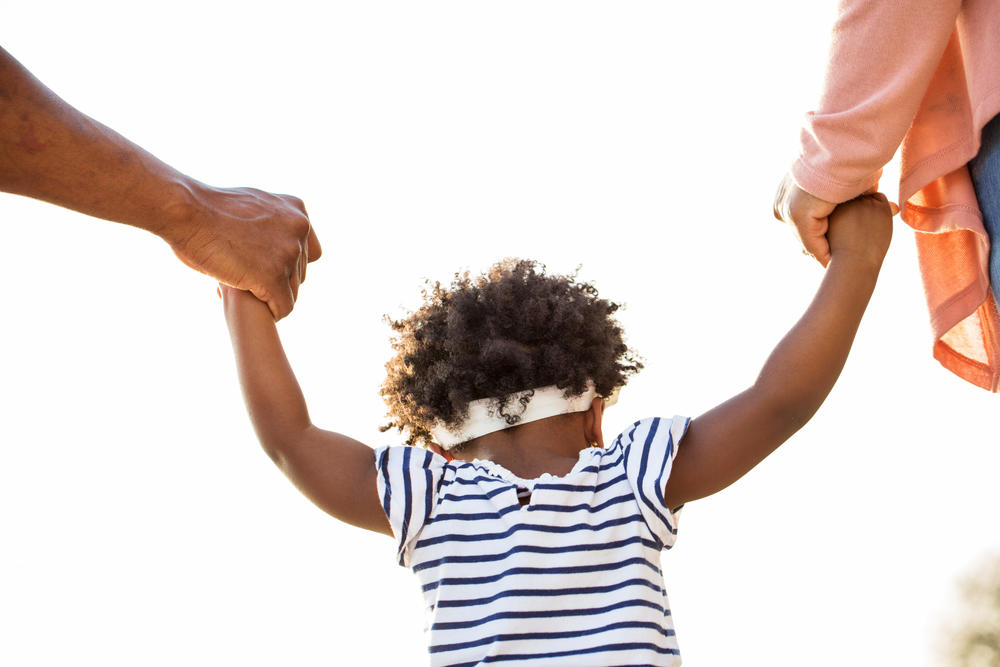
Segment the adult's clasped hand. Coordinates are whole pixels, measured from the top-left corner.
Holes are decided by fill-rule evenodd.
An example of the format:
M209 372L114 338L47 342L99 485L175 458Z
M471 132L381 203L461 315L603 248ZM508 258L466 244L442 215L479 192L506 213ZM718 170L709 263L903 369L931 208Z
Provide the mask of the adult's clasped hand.
M180 216L177 224L164 229L161 234L184 264L235 288L248 291L267 304L276 321L290 313L297 299L299 286L305 280L308 263L321 257L321 246L302 201L294 196L274 194L251 188L236 188L226 189L201 186L192 190L190 210Z
M823 200L802 189L788 173L780 182L776 192L773 205L773 214L775 218L791 225L802 246L802 253L813 257L824 267L828 266L831 256L827 233L829 229L829 217L839 204ZM898 206L894 203L888 202L893 216L899 212ZM862 195L874 194L876 190L872 189Z
M280 319L292 311L309 262L320 257L321 249L301 199L250 188L217 188L208 186L165 163L105 125L79 112L46 87L4 49L0 53L0 191L43 200L93 217L142 228L163 238L185 264L223 283L250 292L268 305L274 319Z

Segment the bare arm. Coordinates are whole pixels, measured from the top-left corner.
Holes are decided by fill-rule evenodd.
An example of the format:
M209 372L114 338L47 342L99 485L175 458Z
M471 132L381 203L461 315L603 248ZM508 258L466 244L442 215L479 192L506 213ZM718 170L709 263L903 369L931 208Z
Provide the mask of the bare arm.
M263 448L276 464L301 491L320 508L337 518L356 526L391 535L391 530L378 498L373 451L370 447L343 435L319 429L311 423L304 398L283 350L275 325L266 306L249 293L223 287L224 309L234 349L240 381L250 417Z
M276 319L291 311L300 282L304 279L307 260L319 258L321 249L300 199L247 188L227 189L210 187L182 174L107 127L77 111L48 89L7 52L0 48L0 191L36 198L97 217L145 229L163 238L184 263L225 283L249 290L267 303Z
M832 257L816 295L806 312L773 351L752 387L693 420L680 448L664 493L669 507L676 507L688 501L713 494L736 481L778 447L809 420L828 395L843 368L859 324L872 293L891 235L891 208L882 195L869 195L842 205L832 214L830 233Z

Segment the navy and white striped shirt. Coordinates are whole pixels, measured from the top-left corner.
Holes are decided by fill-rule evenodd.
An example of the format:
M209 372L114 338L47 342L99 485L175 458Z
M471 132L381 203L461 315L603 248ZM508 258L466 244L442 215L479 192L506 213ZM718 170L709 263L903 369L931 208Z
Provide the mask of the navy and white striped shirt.
M410 447L388 447L376 450L379 494L397 540L397 559L418 576L430 617L430 665L457 667L489 664L567 666L642 665L673 666L681 664L660 566L660 552L675 542L678 514L665 506L663 492L678 444L688 424L687 418L640 420L617 437L609 448L587 448L566 476L521 480L492 462L450 462L428 451ZM520 505L518 487L533 487L528 505Z

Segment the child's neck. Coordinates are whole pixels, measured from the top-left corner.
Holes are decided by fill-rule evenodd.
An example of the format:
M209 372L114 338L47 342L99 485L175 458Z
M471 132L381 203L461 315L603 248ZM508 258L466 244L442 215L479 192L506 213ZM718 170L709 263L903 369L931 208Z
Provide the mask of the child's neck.
M544 419L485 435L472 440L455 455L457 459L470 461L474 459L491 460L524 479L533 479L544 473L560 476L569 472L579 459L579 451L595 443L587 439L582 413L574 413ZM599 447L604 444L598 441Z

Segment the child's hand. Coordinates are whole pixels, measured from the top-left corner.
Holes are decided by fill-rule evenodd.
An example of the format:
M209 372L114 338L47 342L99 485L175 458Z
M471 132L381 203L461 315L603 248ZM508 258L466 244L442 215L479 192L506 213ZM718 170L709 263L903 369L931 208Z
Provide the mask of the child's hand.
M830 217L830 228L827 234L833 261L840 262L849 260L862 262L867 266L880 267L890 244L892 233L892 216L898 212L898 207L887 200L883 194L876 193L862 196L838 205Z

